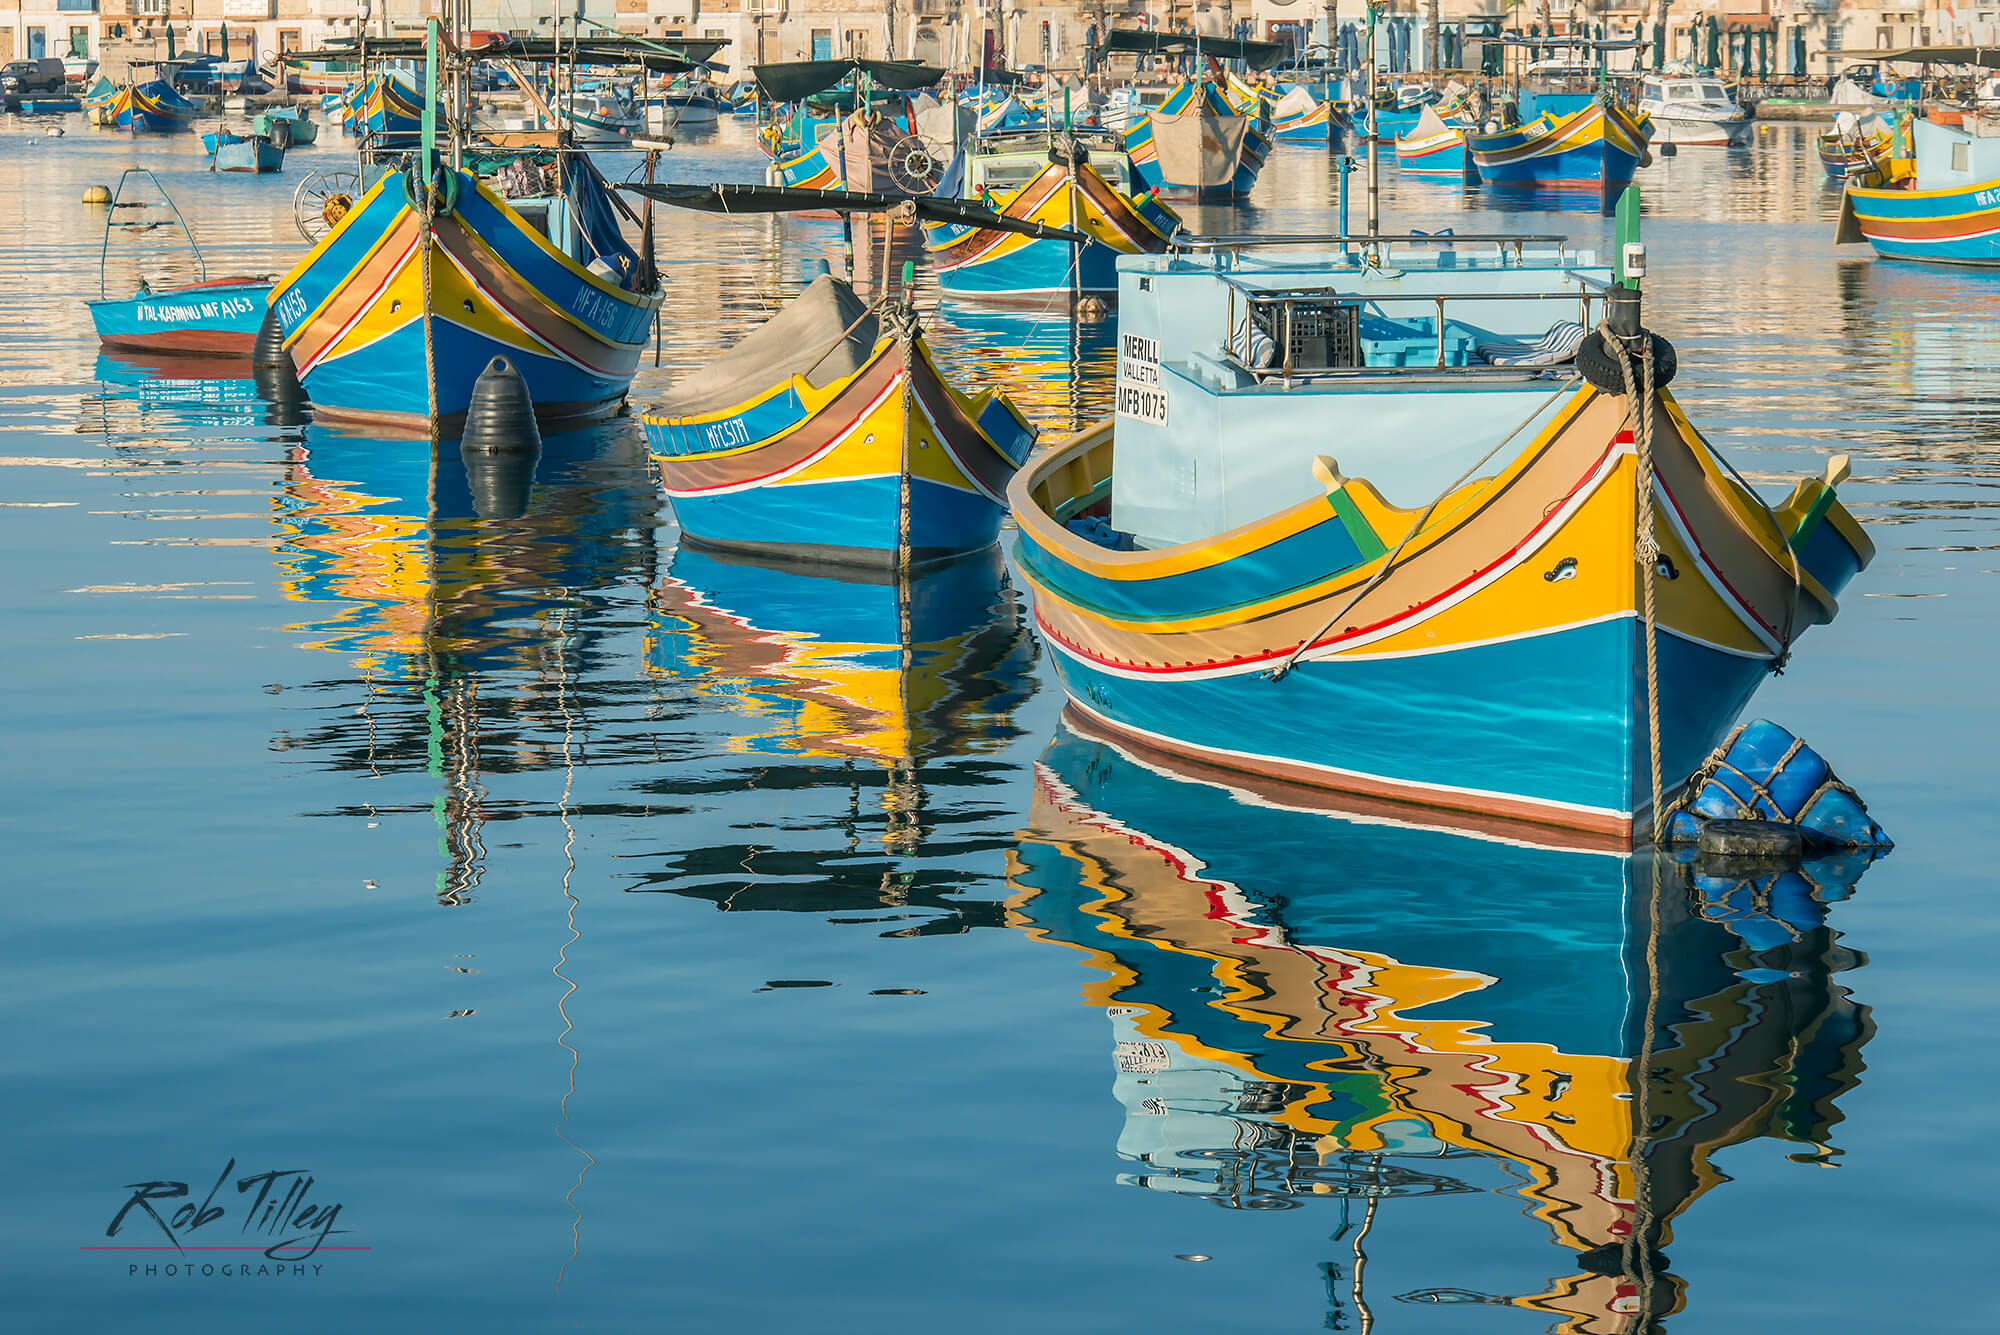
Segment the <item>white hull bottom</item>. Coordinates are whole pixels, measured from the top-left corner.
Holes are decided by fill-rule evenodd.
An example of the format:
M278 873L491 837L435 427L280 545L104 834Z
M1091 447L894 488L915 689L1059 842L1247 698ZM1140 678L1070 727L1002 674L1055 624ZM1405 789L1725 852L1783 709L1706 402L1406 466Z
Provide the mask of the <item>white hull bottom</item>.
M1719 122L1703 120L1674 120L1654 114L1652 143L1672 143L1679 147L1734 147L1748 142L1754 121L1748 119L1731 122Z

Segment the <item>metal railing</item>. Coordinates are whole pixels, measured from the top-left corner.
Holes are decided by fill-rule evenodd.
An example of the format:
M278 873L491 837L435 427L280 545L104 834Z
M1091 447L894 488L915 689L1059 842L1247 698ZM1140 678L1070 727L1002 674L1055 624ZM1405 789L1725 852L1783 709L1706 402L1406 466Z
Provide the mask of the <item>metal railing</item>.
M1174 250L1207 254L1289 246L1340 247L1343 251L1360 250L1365 260L1395 246L1429 246L1454 247L1466 244L1493 245L1504 263L1510 248L1516 265L1525 265L1525 252L1530 245L1554 246L1557 264L1566 263L1568 252L1567 235L1413 233L1408 235L1327 233L1259 234L1221 234L1207 235L1176 233L1169 241Z
M1446 311L1450 301L1568 301L1569 292L1507 293L1503 292L1413 293L1371 298L1333 288L1261 291L1229 281L1227 330L1222 356L1258 381L1281 380L1288 387L1295 381L1359 375L1383 376L1414 371L1447 371L1455 375L1514 375L1562 370L1567 365L1569 374L1576 375L1573 364L1501 366L1474 364L1452 365L1447 352ZM1291 306L1299 302L1351 304L1358 309L1372 304L1379 309L1383 301L1435 303L1435 362L1429 366L1338 366L1303 368L1292 365ZM1278 365L1263 368L1252 366L1231 347L1238 324L1237 295L1243 293L1246 310L1260 302L1278 305L1282 311L1282 359ZM1604 301L1612 285L1572 272L1577 284L1577 322L1588 333L1592 328L1591 303ZM1365 340L1359 340L1356 351L1365 357ZM1279 339L1267 329L1275 344Z

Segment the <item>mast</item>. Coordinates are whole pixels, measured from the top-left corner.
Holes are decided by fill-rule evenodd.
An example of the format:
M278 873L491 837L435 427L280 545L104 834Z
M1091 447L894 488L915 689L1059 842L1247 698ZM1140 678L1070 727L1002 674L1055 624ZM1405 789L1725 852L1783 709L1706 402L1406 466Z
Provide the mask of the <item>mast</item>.
M1366 207L1368 236L1378 235L1380 228L1379 184L1379 139L1376 100L1377 67L1376 62L1377 11L1374 0L1370 0L1367 9L1367 29L1365 91L1365 109L1367 133L1367 169Z

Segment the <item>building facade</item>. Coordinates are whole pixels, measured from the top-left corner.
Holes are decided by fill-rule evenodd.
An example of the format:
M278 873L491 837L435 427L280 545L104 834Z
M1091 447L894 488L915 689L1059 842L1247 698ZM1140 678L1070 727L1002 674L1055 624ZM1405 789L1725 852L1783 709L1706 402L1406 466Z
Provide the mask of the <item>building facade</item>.
M1038 0L585 0L585 18L600 29L657 37L718 37L730 43L717 60L739 74L755 63L858 56L914 58L960 70L986 63L1074 72L1083 68L1090 34L1121 26L1225 34L1245 25L1250 36L1304 48L1324 44L1329 23L1342 27L1364 17L1357 0L1085 0L1064 4ZM1932 44L2000 43L2000 0L1673 0L1599 0L1586 4L1435 0L1441 24L1505 11L1513 28L1545 21L1561 32L1582 25L1617 36L1650 35L1664 15L1670 58L1699 58L1706 54L1705 24L1712 16L1723 33L1772 33L1777 69L1789 73L1794 29L1803 30L1810 74L1836 72L1849 52ZM361 27L359 0L0 0L0 58L100 56L106 49L162 50L171 32L174 48L258 57L354 39ZM528 34L553 32L554 12L575 13L573 0L473 0L473 27ZM437 0L371 0L370 32L414 35L438 10ZM1431 13L1428 0L1390 0L1380 12L1421 32ZM1410 63L1421 68L1426 44L1419 36Z

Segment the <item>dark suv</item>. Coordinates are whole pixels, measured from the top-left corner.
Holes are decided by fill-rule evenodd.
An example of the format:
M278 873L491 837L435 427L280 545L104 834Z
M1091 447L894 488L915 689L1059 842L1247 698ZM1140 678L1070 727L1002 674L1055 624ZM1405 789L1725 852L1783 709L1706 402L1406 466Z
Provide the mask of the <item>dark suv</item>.
M67 77L61 60L53 58L11 61L0 67L0 106L9 111L18 111L23 100L63 97L68 95Z

